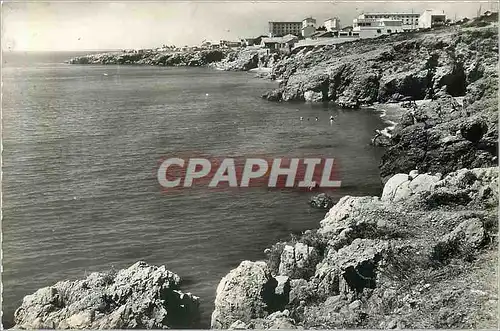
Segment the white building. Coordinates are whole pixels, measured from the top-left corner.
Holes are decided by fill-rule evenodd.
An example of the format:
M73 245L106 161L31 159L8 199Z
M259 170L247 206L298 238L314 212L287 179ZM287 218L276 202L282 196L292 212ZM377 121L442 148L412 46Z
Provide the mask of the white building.
M419 20L421 15L417 13L363 13L357 17L362 20L366 19L371 20L369 19L378 20L397 20L401 21L402 29L403 30L398 32L406 31L404 32L418 29L419 25Z
M353 33L356 33L361 38L372 38L377 37L383 35L394 33L399 33L404 31L404 27L401 20L396 19L364 18L353 19Z
M445 11L427 10L420 15L419 25L417 26L420 28L429 28L437 26L444 25L446 21L446 16L444 12Z
M306 38L309 37L316 32L316 19L310 17L303 20L302 21L302 25L301 32L302 36Z
M309 17L302 20L302 28L308 27L309 26L316 27L316 19L312 18L313 17Z
M324 21L324 26L328 32L329 31L340 30L340 20L336 17L332 18L330 18Z

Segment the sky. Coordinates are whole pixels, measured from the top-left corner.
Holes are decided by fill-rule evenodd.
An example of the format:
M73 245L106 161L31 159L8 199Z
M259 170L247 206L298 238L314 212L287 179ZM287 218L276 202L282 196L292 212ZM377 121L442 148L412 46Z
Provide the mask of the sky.
M390 2L334 1L182 1L89 1L15 2L6 0L2 4L2 50L7 51L44 51L103 50L159 47L164 44L180 46L189 45L197 45L204 41L235 40L267 34L268 21L300 21L306 17L313 16L320 25L326 18L339 17L342 26L352 25L352 19L361 13L370 11L385 12L396 11L421 12L425 9L444 10L449 18L475 17L480 5L483 12L493 6L498 9L498 2L489 1L431 2L397 1Z

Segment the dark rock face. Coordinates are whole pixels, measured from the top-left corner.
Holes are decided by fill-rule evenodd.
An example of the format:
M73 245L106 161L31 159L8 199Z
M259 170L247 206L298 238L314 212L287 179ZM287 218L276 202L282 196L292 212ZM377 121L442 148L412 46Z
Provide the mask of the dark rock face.
M333 199L329 196L324 193L322 193L310 198L312 199L308 203L313 207L323 209L330 209L334 204Z
M180 291L179 286L181 280L179 276L161 267L150 266L143 262L139 262L126 269L121 270L116 273L93 273L83 280L71 281L63 281L49 287L43 288L32 294L25 297L21 306L16 310L14 318L16 324L14 328L31 329L115 329L138 328L142 329L161 328L192 328L197 325L199 314L198 308L199 302L197 297Z
M391 145L384 155L380 166L382 179L399 172L408 172L413 169L417 169L423 172L438 172L446 174L461 168L482 167L494 166L497 162L498 114L496 110L497 92L496 85L483 83L484 77L474 83L485 87L481 98L477 99L478 95L466 95L463 105L458 104L451 96L444 94L438 99L406 113L396 127L391 141ZM474 91L475 87L471 85L470 90Z
M446 174L461 168L488 167L497 165L498 149L498 91L497 80L498 46L496 32L488 28L480 30L471 30L463 31L455 35L444 49L450 55L449 66L436 66L433 60L433 88L430 94L434 100L405 112L396 127L389 148L383 157L380 165L381 175L384 180L398 172L407 172L412 169ZM463 103L458 103L452 96L464 95Z

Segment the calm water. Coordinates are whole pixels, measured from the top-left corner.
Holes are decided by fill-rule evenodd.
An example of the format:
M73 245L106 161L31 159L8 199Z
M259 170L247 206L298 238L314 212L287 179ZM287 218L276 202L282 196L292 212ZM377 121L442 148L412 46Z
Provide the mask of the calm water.
M3 200L3 283L5 321L8 325L23 296L61 280L83 277L86 273L127 267L141 259L151 264L164 264L185 279L184 289L201 297L205 328L208 324L218 281L243 259L261 259L265 248L292 232L317 227L325 212L310 209L307 202L312 193L268 190L259 188L228 192L193 189L167 195L162 193L155 177L156 166L161 157L200 152L210 155L252 156L258 154L285 156L320 155L337 158L344 187L332 193L336 198L346 194L362 195L379 193L380 187L377 165L382 151L369 145L373 130L385 127L378 115L369 111L341 111L321 105L271 103L259 98L263 92L273 87L275 83L255 78L252 74L223 72L199 68L170 68L139 66L79 66L60 63L74 54L5 54L4 59L3 124ZM321 121L299 122L299 117L319 117ZM339 117L332 126L328 119L331 113Z

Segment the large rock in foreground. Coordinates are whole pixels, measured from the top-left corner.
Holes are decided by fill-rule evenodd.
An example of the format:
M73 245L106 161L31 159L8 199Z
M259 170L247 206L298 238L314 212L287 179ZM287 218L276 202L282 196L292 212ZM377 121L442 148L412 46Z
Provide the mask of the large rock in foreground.
M487 329L497 325L496 307L498 303L497 290L497 243L498 167L457 170L447 175L412 172L396 174L386 184L381 197L364 197L344 196L329 211L319 225L319 229L292 236L289 242L280 242L267 251L269 262L244 262L224 278L218 288L212 327L235 329L311 329L448 328Z
M149 265L144 262L138 262L127 269L120 270L116 274L110 273L92 273L85 280L67 281L61 281L52 286L40 289L34 293L25 297L21 306L16 310L14 318L16 324L14 328L33 329L113 329L140 328L140 329L193 327L197 326L199 301L197 297L179 290L181 280L179 276L169 271L163 266L158 267Z
M235 269L234 269L222 279L218 286L215 302L215 309L212 314L211 327L219 329L236 328L235 325L253 322L257 319L262 319L268 317L270 313L280 311L288 301L289 289L290 287L288 277L272 277L270 270L266 263L262 261L254 262L248 261L244 261Z

